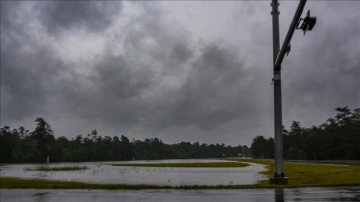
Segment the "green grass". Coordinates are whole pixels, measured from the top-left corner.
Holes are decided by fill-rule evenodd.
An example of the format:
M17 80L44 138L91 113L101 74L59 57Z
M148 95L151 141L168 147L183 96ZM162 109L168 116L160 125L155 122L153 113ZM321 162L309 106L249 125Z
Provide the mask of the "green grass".
M167 188L165 187L154 185L135 185L115 184L103 184L87 183L68 181L53 180L35 179L28 179L9 177L0 177L0 188L23 188L46 189L152 189Z
M228 162L204 162L184 163L137 163L117 164L110 164L113 166L122 166L141 167L164 167L183 168L220 168L239 167L245 167L249 165L246 163L230 161Z
M88 183L68 181L53 180L35 179L28 179L9 177L0 177L0 188L7 188L12 189L10 188L33 189L125 189L130 190L153 189L185 189L189 190L200 189L234 189L257 188L262 188L264 187L254 184L256 185L195 185L173 186L165 186L157 185L139 184L135 185L125 184L104 184Z
M72 171L85 170L89 168L86 166L68 166L54 167L44 166L40 166L36 168L25 168L26 171Z
M288 185L270 185L268 180L262 180L256 184L263 187L309 187L332 186L360 186L360 165L336 165L316 164L285 162L284 165L284 172L288 179ZM274 160L254 159L230 159L235 160L242 162L255 163L266 165L266 170L261 173L268 178L272 177L274 170Z

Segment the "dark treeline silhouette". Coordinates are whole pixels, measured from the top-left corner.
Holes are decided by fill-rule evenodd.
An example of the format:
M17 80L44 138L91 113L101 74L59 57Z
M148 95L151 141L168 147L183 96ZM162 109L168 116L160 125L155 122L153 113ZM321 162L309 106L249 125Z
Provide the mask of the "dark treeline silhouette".
M96 130L85 136L79 135L70 140L65 137L61 137L55 138L54 133L48 123L42 117L35 120L37 124L36 128L31 132L23 127L16 129L12 129L8 126L1 127L0 136L0 162L14 163L17 162L45 162L48 155L51 162L97 161L139 160L162 159L216 158L225 157L248 156L255 158L273 158L274 154L274 139L258 136L253 139L250 149L247 145L231 146L226 146L223 144L205 144L185 142L174 144L166 144L157 138L145 139L144 141L138 140L129 141L124 135L111 137L107 136L103 137L99 135ZM360 109L356 109L352 111L347 107L340 108L336 108L337 113L335 117L329 119L322 125L309 128L302 127L299 122L294 121L289 130L283 129L284 141L284 157L287 159L310 160L360 160Z
M14 163L17 162L45 162L48 156L51 162L100 161L136 160L163 159L178 159L201 158L209 158L232 157L238 156L239 154L246 155L250 155L250 150L246 145L242 146L226 146L223 144L206 144L183 142L176 144L166 144L157 138L145 139L144 141L136 140L130 141L126 136L103 137L99 135L96 130L85 136L79 135L70 140L65 137L61 137L55 138L54 133L51 129L50 125L42 118L38 118L34 121L38 124L32 133L23 127L16 129L11 129L7 126L1 128L0 139L0 162Z
M314 126L310 128L302 127L299 122L293 121L289 130L283 129L284 141L284 159L303 160L360 160L360 108L351 111L348 107L336 107L337 114L334 117L329 119L324 123L319 126ZM274 138L269 138L267 139L262 136L258 136L253 139L251 147L252 155L255 158L273 158L274 154Z

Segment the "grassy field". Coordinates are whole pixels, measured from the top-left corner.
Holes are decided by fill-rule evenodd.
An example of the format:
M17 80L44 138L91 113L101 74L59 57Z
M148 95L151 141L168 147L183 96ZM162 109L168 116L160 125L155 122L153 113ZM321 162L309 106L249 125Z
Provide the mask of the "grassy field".
M89 168L86 166L68 166L54 167L44 166L40 166L36 168L25 168L26 171L72 171L85 170Z
M121 164L110 164L113 166L122 166L141 167L163 167L182 168L186 168L184 167L191 168L218 168L237 167L245 167L249 165L246 163L230 161L228 162L204 162L184 163L141 163Z
M336 165L314 164L286 162L284 164L284 171L289 180L289 185L270 185L267 179L252 185L228 185L206 186L199 185L183 186L169 186L147 185L105 184L83 183L79 182L33 179L22 179L10 177L0 177L0 188L28 188L51 189L233 189L256 188L275 188L280 187L284 188L305 187L325 187L348 186L360 186L360 165ZM266 165L266 169L262 173L268 178L272 176L274 168L273 166L274 162L273 160L254 159L238 159L234 158L229 160L240 162L239 165L246 165L246 163L257 163ZM235 167L229 165L238 165L228 161L228 167ZM169 163L166 166L162 163L162 167L169 167ZM151 164L151 167L153 167L160 164ZM134 164L128 164L128 166L135 166ZM180 163L187 165L189 163ZM124 166L122 163L118 165Z
M324 186L360 186L360 165L339 165L317 164L287 162L286 162L284 164L284 174L288 177L289 183L288 185L270 185L268 180L264 180L257 183L257 185L264 187L301 187ZM242 162L258 163L266 165L266 170L261 173L269 178L273 175L274 169L274 160L252 159L230 159Z

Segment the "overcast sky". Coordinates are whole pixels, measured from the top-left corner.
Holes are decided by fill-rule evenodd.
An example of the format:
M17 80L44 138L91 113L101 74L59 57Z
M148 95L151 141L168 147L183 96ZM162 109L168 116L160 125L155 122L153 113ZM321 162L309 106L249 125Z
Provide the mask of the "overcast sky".
M52 127L56 136L74 137L79 134L85 135L95 128L101 136L124 135L131 139L160 138L166 143L174 143L184 141L207 143L222 143L234 145L251 144L251 140L258 135L269 137L274 136L273 121L272 51L272 21L270 1L153 1L149 2L91 1L1 1L1 126L9 125L13 128L23 126L33 130L35 117L43 117ZM313 31L303 35L301 30L296 31L292 40L290 55L285 58L282 66L283 102L283 123L288 129L292 121L299 121L304 127L319 125L335 115L334 109L339 106L348 106L352 109L360 107L360 1L308 1L304 12L311 8L311 14L317 17L317 23ZM280 39L284 39L299 1L280 1Z

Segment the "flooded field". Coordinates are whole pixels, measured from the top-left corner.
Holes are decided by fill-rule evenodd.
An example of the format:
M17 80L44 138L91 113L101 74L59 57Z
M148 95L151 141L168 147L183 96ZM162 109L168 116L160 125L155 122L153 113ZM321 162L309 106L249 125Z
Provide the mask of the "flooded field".
M0 202L51 202L56 201L79 202L103 201L102 202L112 201L133 202L133 201L146 202L173 201L182 201L213 202L217 201L236 202L242 201L251 202L265 202L272 201L276 202L293 201L303 202L315 201L319 202L338 201L360 201L360 187L345 187L341 188L309 188L287 189L252 189L230 190L144 190L136 191L114 190L45 190L23 189L0 189Z
M264 178L259 172L265 169L263 165L250 163L249 166L241 168L168 168L146 167L137 167L115 166L109 165L113 163L130 163L128 162L89 162L87 163L58 163L48 164L49 167L76 166L85 166L89 169L76 171L33 171L38 167L43 165L28 164L16 165L11 165L1 166L1 176L28 178L37 178L44 179L73 181L109 184L142 184L165 185L232 185L253 184ZM198 162L218 162L222 160L164 160L162 161L131 161L131 163L149 163Z

